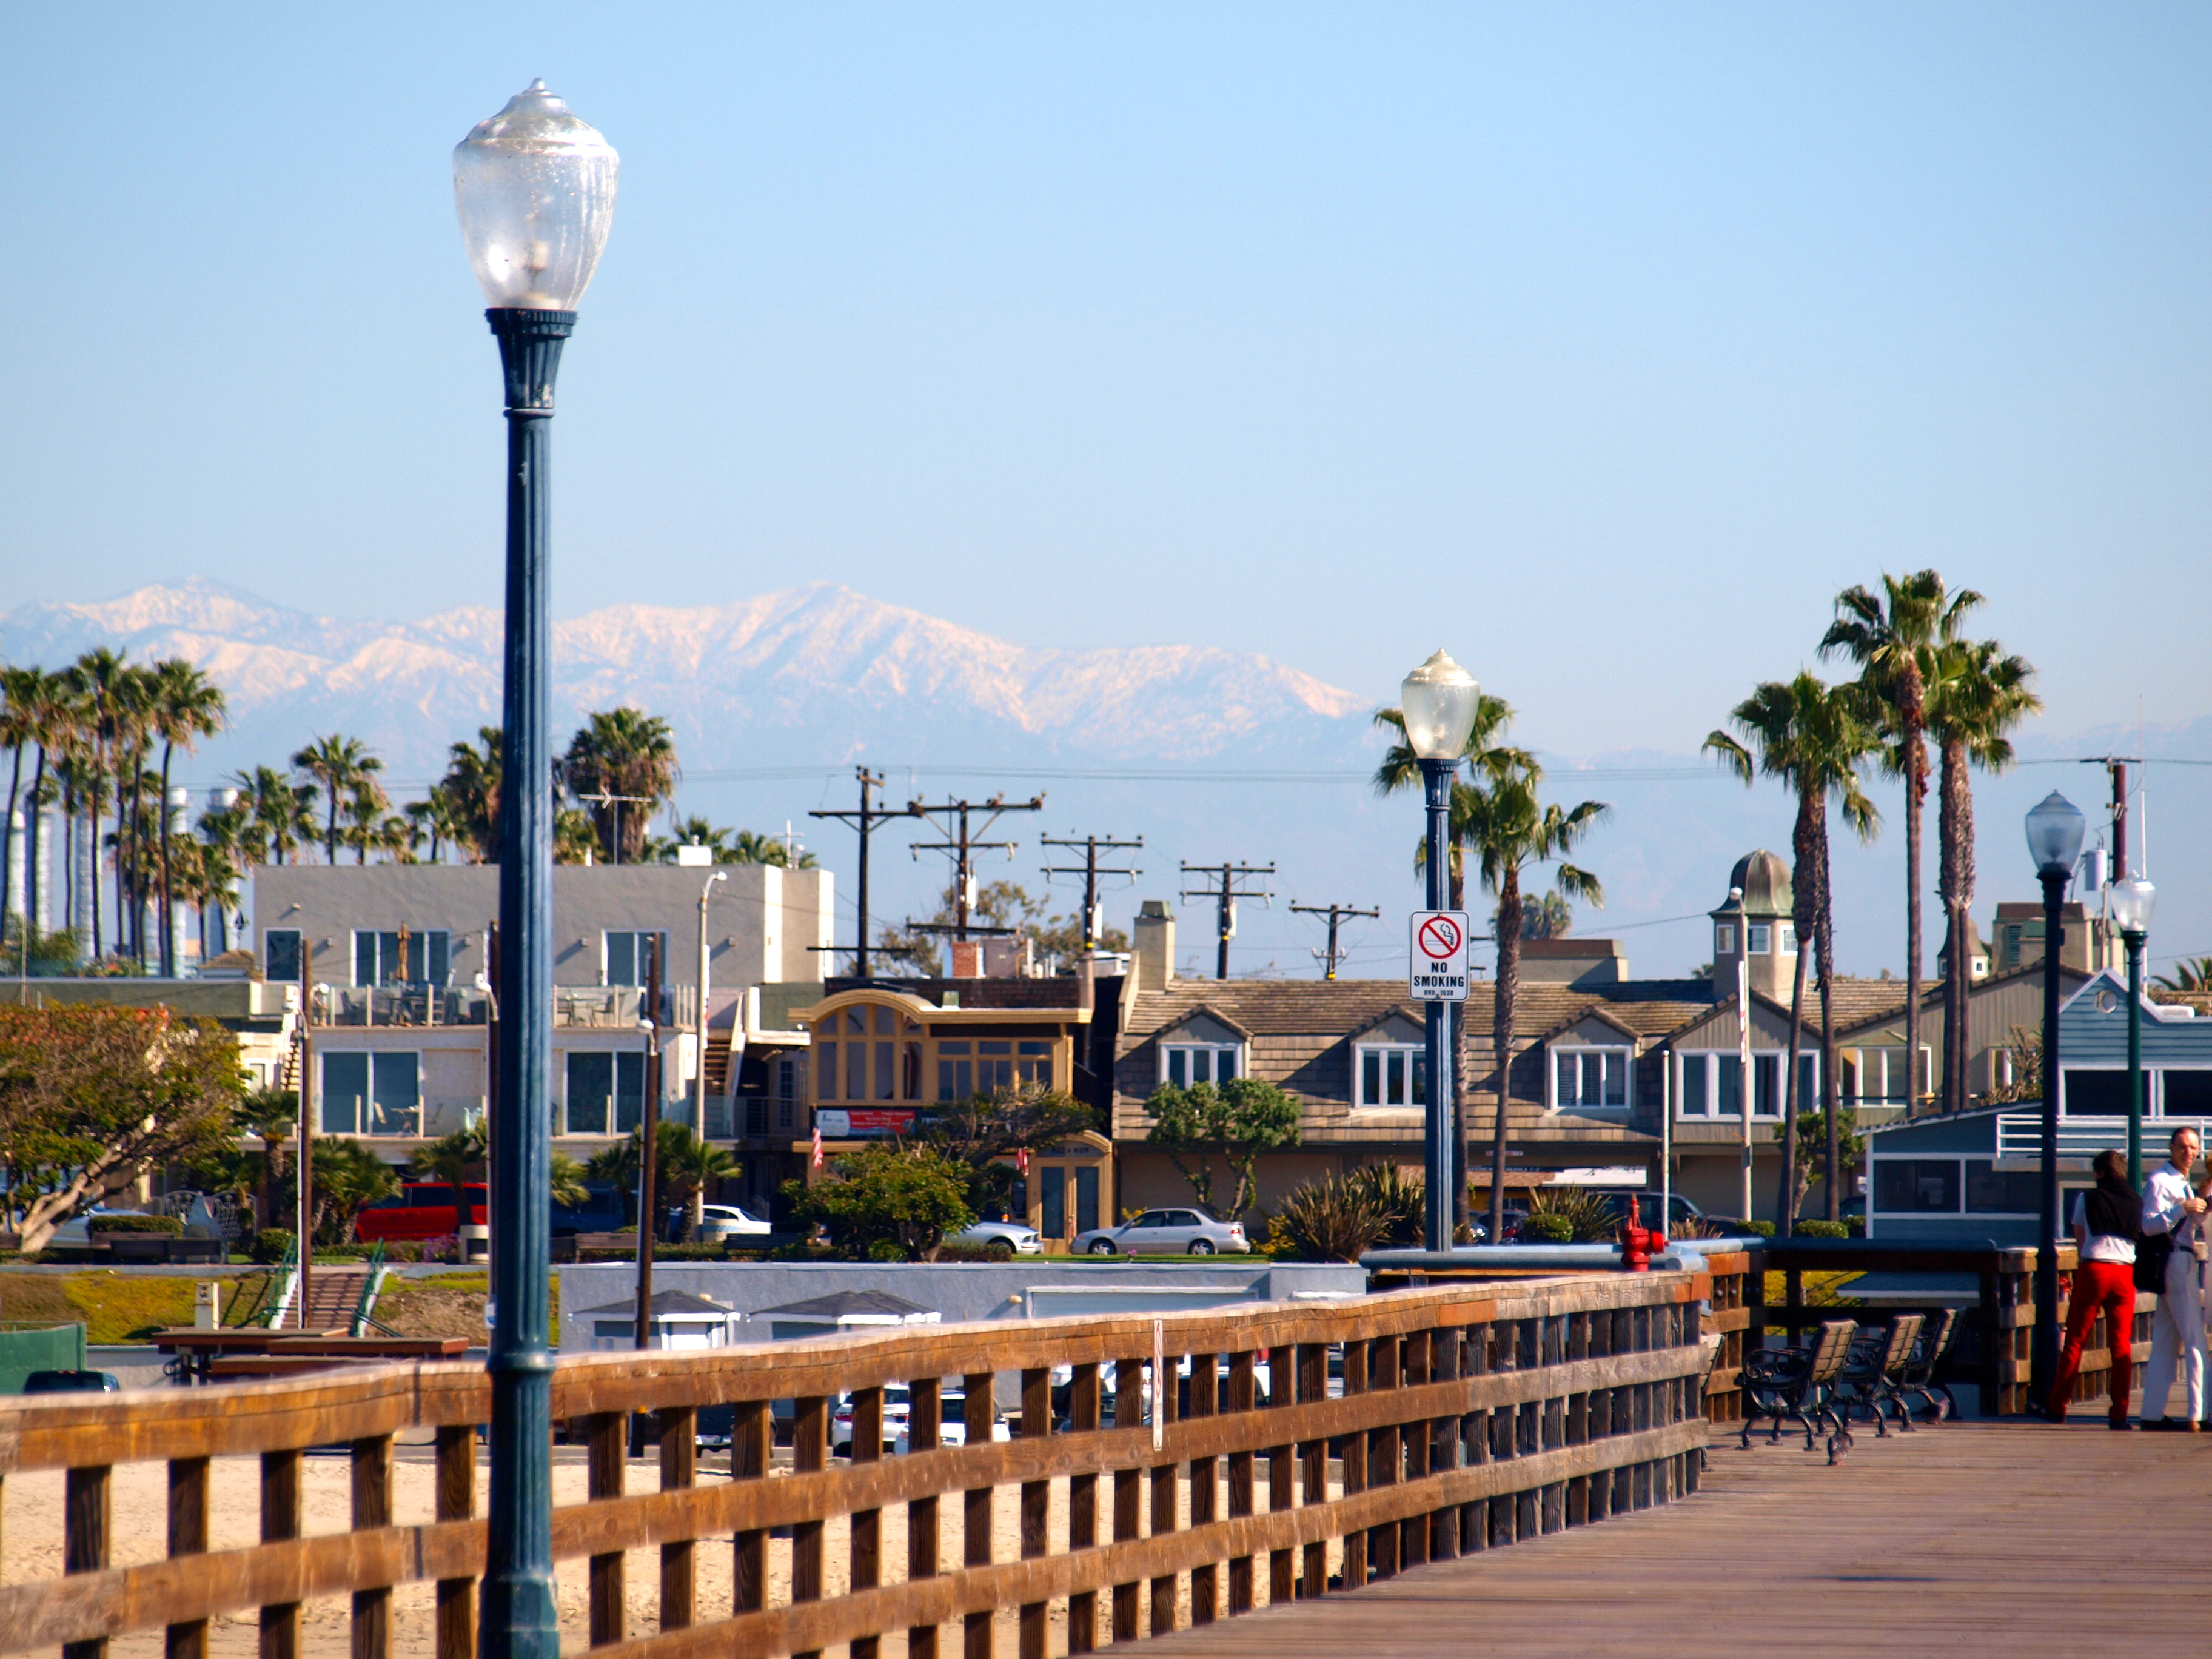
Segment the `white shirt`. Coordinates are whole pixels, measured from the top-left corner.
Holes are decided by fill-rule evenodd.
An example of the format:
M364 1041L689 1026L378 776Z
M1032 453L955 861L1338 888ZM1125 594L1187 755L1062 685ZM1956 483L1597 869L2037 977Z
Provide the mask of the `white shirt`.
M2136 1249L2132 1240L2090 1231L2087 1224L2085 1190L2076 1194L2071 1224L2087 1240L2079 1251L2080 1261L2132 1265L2136 1258Z
M2172 1234L2176 1249L2186 1249L2193 1238L2197 1224L2185 1210L2186 1201L2195 1195L2185 1171L2177 1170L2169 1161L2148 1176L2144 1196L2142 1230L2145 1235Z

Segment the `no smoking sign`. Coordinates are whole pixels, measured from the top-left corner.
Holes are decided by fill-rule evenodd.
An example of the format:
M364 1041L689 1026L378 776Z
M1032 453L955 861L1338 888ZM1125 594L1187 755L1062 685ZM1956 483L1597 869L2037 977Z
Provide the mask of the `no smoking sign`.
M1463 1002L1468 996L1468 915L1461 911L1418 911L1412 914L1410 933L1409 994L1417 1000Z

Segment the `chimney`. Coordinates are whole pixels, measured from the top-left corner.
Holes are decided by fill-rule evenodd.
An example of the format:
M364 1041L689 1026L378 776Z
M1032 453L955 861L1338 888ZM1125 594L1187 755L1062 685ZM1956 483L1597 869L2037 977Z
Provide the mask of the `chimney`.
M1077 962L1078 1008L1083 1012L1094 1012L1096 1004L1096 952L1086 951L1080 955Z
M981 939L951 941L949 947L951 961L949 977L956 979L977 979L984 976L984 941Z
M1174 915L1164 899L1143 901L1134 923L1133 965L1139 991L1164 990L1173 981L1176 939Z

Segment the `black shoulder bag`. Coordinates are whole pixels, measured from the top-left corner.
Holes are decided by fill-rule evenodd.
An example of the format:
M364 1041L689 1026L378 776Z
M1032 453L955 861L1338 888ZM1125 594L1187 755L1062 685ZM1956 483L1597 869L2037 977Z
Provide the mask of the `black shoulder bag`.
M2166 1270L2173 1249L2172 1233L2169 1232L2142 1235L2136 1242L2132 1279L2136 1289L2164 1294Z

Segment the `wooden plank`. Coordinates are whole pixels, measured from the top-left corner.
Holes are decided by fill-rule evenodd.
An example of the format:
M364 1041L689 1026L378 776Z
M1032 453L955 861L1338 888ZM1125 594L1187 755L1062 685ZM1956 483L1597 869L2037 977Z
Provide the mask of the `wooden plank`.
M1217 1518L1218 1463L1212 1455L1194 1456L1188 1464L1188 1521L1193 1531L1207 1527ZM1208 1419L1218 1416L1219 1376L1216 1353L1193 1353L1188 1398L1189 1416L1194 1419ZM1194 1565L1190 1573L1190 1620L1194 1627L1212 1623L1219 1610L1219 1577L1217 1564L1208 1560Z
M696 1484L696 1411L688 1407L662 1407L656 1415L661 1491L687 1490ZM684 1627L696 1617L696 1545L689 1537L661 1543L659 1595L659 1626L664 1630Z
M584 1444L586 1453L587 1491L593 1500L617 1499L623 1495L628 1424L623 1415L605 1411L574 1420L570 1437ZM592 1553L588 1562L589 1643L594 1648L621 1643L625 1638L626 1607L625 1560L622 1548L603 1548Z
M819 1510L792 1522L791 1593L794 1604L818 1601L825 1590L825 1510ZM795 1477L817 1473L828 1467L829 1400L825 1395L808 1395L793 1398L793 1470ZM819 1659L818 1649L797 1650L793 1659Z
M758 1400L738 1403L733 1409L730 1492L753 1491L767 1482L772 1459L772 1425L769 1401ZM733 1533L732 1583L733 1609L740 1614L765 1607L769 1584L767 1556L768 1530L764 1526L734 1525L696 1530Z
M1165 1320L1153 1321L1154 1347L1150 1403L1154 1434L1150 1442L1156 1459L1163 1448L1171 1454L1176 1440L1176 1429L1179 1393L1177 1382L1181 1354L1164 1346ZM1166 1462L1155 1462L1150 1468L1150 1535L1152 1540L1174 1537L1179 1531L1177 1508L1177 1463L1171 1455ZM1157 1638L1176 1629L1177 1573L1171 1570L1150 1576L1150 1634Z
M260 1535L264 1547L249 1558L256 1568L264 1568L282 1557L266 1546L299 1539L301 1517L300 1452L292 1449L263 1453L260 1467ZM227 1606L258 1604L258 1659L297 1659L300 1593L256 1590L252 1595ZM209 1585L218 1582L211 1574L215 1561L204 1558L191 1565L204 1575L198 1582ZM8 1621L0 1615L0 1628L8 1628ZM345 1581L349 1587L354 1579L349 1571ZM118 1628L133 1628L137 1621Z
M1070 1476L1068 1510L1068 1546L1071 1550L1089 1549L1097 1543L1097 1474L1087 1472ZM1070 1427L1073 1433L1096 1433L1101 1425L1103 1395L1099 1368L1094 1362L1074 1366L1070 1384ZM1070 1655L1091 1653L1097 1646L1097 1601L1096 1591L1084 1590L1070 1596L1067 1644Z
M1311 1341L1297 1344L1294 1403L1304 1406L1326 1401L1328 1345ZM1327 1486L1328 1443L1325 1437L1310 1437L1298 1439L1297 1447L1302 1467L1300 1475L1304 1503L1314 1504L1325 1498ZM1304 1547L1298 1595L1316 1599L1327 1591L1326 1542L1315 1540ZM1295 1434L1295 1423L1286 1422L1285 1431ZM1271 1507L1280 1510L1290 1506L1279 1502Z
M909 1461L922 1460L933 1470L942 1467L943 1451L939 1449L941 1429L941 1378L932 1376L909 1381ZM908 1582L934 1578L940 1572L939 1501L933 1493L913 1498L908 1504ZM939 1645L935 1622L908 1627L908 1652L910 1659L937 1659Z
M64 1574L81 1575L104 1572L109 1566L111 1470L107 1466L70 1468L65 1480L63 1522ZM64 1644L63 1659L104 1659L107 1644L98 1638Z
M1041 1557L1047 1553L1050 1482L1032 1480L1020 1485L1018 1519L1018 1553L1024 1560ZM1026 1439L1049 1437L1052 1431L1049 1370L1031 1367L1023 1371L1020 1434ZM1047 1659L1048 1604L1040 1601L1021 1604L1018 1616L1019 1659Z
M1127 1357L1116 1361L1116 1433L1134 1453L1140 1441L1149 1444L1149 1428L1142 1420L1141 1403L1145 1361L1139 1357ZM1117 1543L1131 1541L1141 1536L1143 1477L1133 1462L1114 1470L1114 1539ZM1115 1644L1137 1640L1139 1635L1140 1585L1133 1579L1116 1583L1112 1589L1111 1639Z
M392 1443L390 1437L380 1436L356 1440L350 1448L349 1473L352 1527L356 1532L383 1528L392 1523L391 1464ZM391 1588L386 1584L356 1589L352 1595L350 1631L352 1659L388 1659L391 1635Z
M1228 1457L1228 1514L1236 1516L1253 1514L1255 1493L1254 1453L1248 1449L1231 1450ZM1230 1358L1228 1410L1234 1414L1249 1414L1256 1409L1255 1356L1249 1349L1233 1352ZM1237 1556L1228 1563L1229 1592L1228 1609L1232 1616L1251 1612L1255 1604L1253 1563L1249 1556Z
M989 1566L993 1559L994 1486L988 1482L969 1485L963 1493L963 1560L966 1576ZM981 1428L981 1443L989 1445L994 1413L995 1374L988 1370L964 1373L963 1436L973 1442ZM963 1612L963 1659L994 1659L993 1609L970 1608Z
M474 1516L477 1434L473 1425L444 1425L435 1431L436 1479L434 1512L438 1522L466 1522ZM476 1659L475 1617L476 1575L461 1575L438 1578L435 1592L435 1659Z
M172 1460L168 1465L167 1553L172 1560L205 1553L209 1537L209 1461L203 1458ZM169 1624L165 1630L164 1659L207 1659L207 1621L203 1619Z
M856 1591L873 1589L881 1583L881 1509L874 1508L854 1510L849 1518L848 1569L850 1587ZM856 1390L852 1396L850 1458L855 1464L879 1461L883 1451L883 1390L878 1387ZM851 1659L879 1659L881 1633L872 1632L853 1637L850 1646Z

